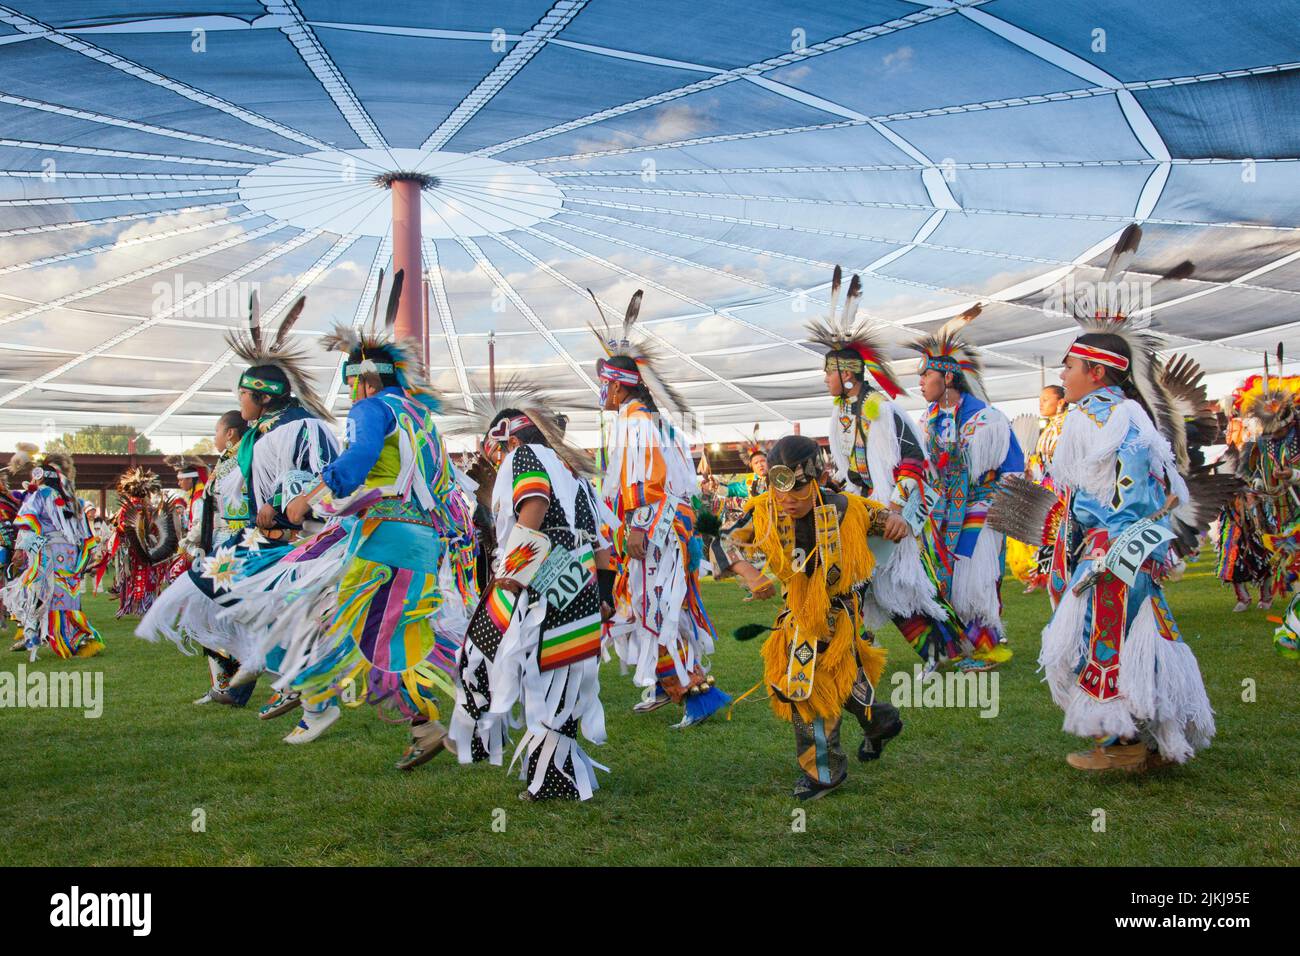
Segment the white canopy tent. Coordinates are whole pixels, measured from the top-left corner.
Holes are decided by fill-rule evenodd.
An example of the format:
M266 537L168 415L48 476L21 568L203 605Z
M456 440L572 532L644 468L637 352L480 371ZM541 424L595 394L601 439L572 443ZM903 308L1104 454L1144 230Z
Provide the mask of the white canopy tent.
M820 356L803 341L802 323L822 309L833 264L863 275L863 310L886 324L899 361L907 338L982 300L986 310L970 331L983 348L994 400L1028 400L1057 364L1074 326L1050 309L1064 281L1087 282L1126 223L1144 223L1138 280L1192 258L1194 277L1142 289L1142 308L1210 373L1220 392L1300 325L1300 33L1288 3L983 0L926 4L884 0L845 4L604 0L350 3L334 0L156 0L141 14L124 2L24 0L0 8L0 433L62 432L90 423L127 424L160 444L207 434L216 415L231 407L239 369L221 340L256 287L271 322L307 293L301 337L369 316L376 276L393 255L388 194L372 181L385 172L416 169L437 179L421 196L432 375L453 400L471 403L486 387L490 333L500 376L523 370L577 408L595 406L591 289L612 312L644 288L643 325L672 360L670 375L715 437L760 420L771 434L825 418ZM316 375L343 410L337 358L321 352Z

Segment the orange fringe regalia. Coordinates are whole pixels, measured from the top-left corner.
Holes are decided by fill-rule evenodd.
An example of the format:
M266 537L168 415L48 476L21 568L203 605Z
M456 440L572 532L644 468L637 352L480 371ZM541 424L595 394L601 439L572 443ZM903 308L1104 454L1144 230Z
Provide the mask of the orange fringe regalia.
M783 587L786 603L762 649L772 709L777 716L789 722L794 707L806 722L819 718L838 719L851 692L859 665L874 688L883 673L888 651L871 643L863 628L860 597L855 588L870 578L876 564L867 542L873 514L883 506L858 496L846 493L847 508L837 522L834 505L820 502L813 514L826 516L818 522L816 563L810 575L793 564L793 521L778 513L770 491L750 500L745 508L753 513L753 523L732 536L736 545L761 551L766 561L765 573L776 578ZM810 691L804 699L792 701L789 695L792 651L804 642L815 643L816 655L812 671Z

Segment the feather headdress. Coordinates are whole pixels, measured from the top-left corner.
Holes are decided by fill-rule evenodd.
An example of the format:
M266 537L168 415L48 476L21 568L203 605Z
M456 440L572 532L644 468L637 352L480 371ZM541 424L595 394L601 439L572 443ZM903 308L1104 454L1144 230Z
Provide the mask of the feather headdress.
M1121 278L1135 257L1142 233L1138 224L1130 224L1121 234L1107 261L1096 296L1085 290L1076 297L1073 312L1084 334L1103 334L1119 337L1128 348L1128 356L1097 344L1075 341L1066 354L1115 369L1125 381L1130 381L1160 432L1172 445L1179 471L1186 474L1190 467L1185 422L1170 387L1158 350L1164 343L1163 337L1152 329L1149 316L1126 314L1123 297L1113 297L1105 291L1122 287ZM1157 280L1185 278L1193 272L1192 262L1184 261Z
M1278 368L1277 374L1270 374L1267 352L1265 356L1264 375L1252 375L1233 394L1233 408L1238 415L1256 418L1265 434L1274 434L1285 430L1300 411L1300 375L1282 375L1283 347L1280 342L1277 348Z
M1192 449L1221 443L1223 436L1215 405L1209 400L1202 368L1185 354L1178 354L1163 364L1161 376L1162 384L1170 396L1175 416L1183 421L1190 454Z
M662 360L660 354L635 328L639 315L643 294L639 288L632 296L624 315L621 327L616 334L610 326L595 294L588 289L601 321L602 330L588 324L607 356L597 361L597 375L603 382L615 382L631 387L645 385L660 410L671 409L678 417L679 423L690 427L694 422L694 414L683 396L666 382L659 370Z
M379 325L378 308L385 273L380 270L368 329L339 324L321 340L327 351L338 351L347 354L341 373L345 382L367 374L391 375L402 390L435 412L441 411L442 403L436 391L427 379L421 358L419 344L412 341L400 341L395 338L395 327L404 281L404 270L398 270L392 279L382 329Z
M552 450L575 474L593 476L598 473L597 464L591 455L569 442L566 437L567 418L558 412L547 394L516 377L498 385L494 392L479 399L472 411L467 413L468 427L481 440L487 457L493 460L492 446L504 449L510 437L530 427L536 427ZM516 413L497 420L503 413L509 411Z
M227 345L250 367L241 375L239 387L274 396L294 396L313 415L328 422L335 421L332 414L321 400L305 370L307 351L289 344L288 334L298 320L305 305L305 297L299 297L281 323L274 337L267 342L264 338L259 297L255 289L250 298L249 327L247 331L229 331L226 335Z
M14 486L29 483L32 479L34 469L39 468L45 471L54 471L70 485L75 481L75 465L71 456L62 452L41 452L34 443L20 442L5 469Z
M806 327L810 341L826 348L825 370L853 373L871 388L871 380L892 399L904 393L902 387L887 366L875 323L866 318L859 320L857 314L862 290L860 276L852 275L842 310L839 306L843 270L837 265L834 270L830 293L830 309L827 317L809 322Z
M759 423L755 423L751 435L742 437L739 450L739 456L744 467L749 468L755 456L766 456L768 450L759 437Z
M924 336L911 343L909 347L922 355L920 373L930 370L963 375L972 394L986 401L988 397L983 385L982 374L983 368L975 347L965 339L964 330L982 311L982 306L977 304L949 320L935 332Z
M142 467L137 467L128 470L121 475L117 483L117 491L120 497L143 499L160 492L162 488L161 481L155 473Z

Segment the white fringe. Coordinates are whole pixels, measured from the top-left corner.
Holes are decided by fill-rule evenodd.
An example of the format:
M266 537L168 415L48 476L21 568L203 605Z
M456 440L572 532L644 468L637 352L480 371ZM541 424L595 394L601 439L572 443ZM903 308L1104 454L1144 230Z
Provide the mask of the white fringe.
M608 639L624 668L633 669L633 683L641 688L655 685L660 645L664 645L672 657L678 678L685 686L695 665L714 652L712 637L706 630L698 630L684 608L687 593L686 566L681 547L671 524L676 504L669 499L657 524L648 537L646 559L628 561L629 588L631 605L626 611L630 616L619 616L623 611L618 609L610 627ZM651 614L658 606L663 615L662 625L657 633L636 615L643 601ZM659 542L663 558L657 563L651 558L651 548ZM680 635L686 653L679 653L677 639ZM660 586L663 593L656 598L656 589Z
M524 721L527 730L513 754L510 770L520 763L519 779L527 779L527 764L535 751L542 751L528 789L534 796L540 792L548 765L552 765L577 788L581 800L588 800L598 788L594 769L609 770L590 759L576 740L560 734L557 729L570 719L577 717L582 735L598 746L606 742L604 714L599 697L599 660L594 658L546 672L537 671L537 646L535 641L524 663L523 699ZM573 775L566 772L563 767L570 758L573 764Z
M472 745L476 738L487 752L489 764L501 766L504 745L508 741L507 722L484 712L476 722L466 709L466 702L471 700L478 709L487 708L487 698L482 691L491 690L490 683L488 688L480 688L470 683L479 665L486 662L486 658L478 647L471 642L466 642L461 653L466 659L462 672L462 679L457 686L457 701L448 728L448 735L455 746L458 760L462 764L473 762Z
M964 621L982 623L1001 631L1002 627L997 586L1003 575L1003 561L1002 556L1003 534L986 525L979 533L973 554L969 558L956 556L953 574L952 604L958 615Z
M1181 763L1209 745L1216 731L1213 713L1194 654L1185 642L1168 640L1159 634L1151 602L1147 600L1137 616L1122 647L1119 686L1121 699L1126 700L1134 717L1143 722L1144 735L1154 741L1165 758Z
M1063 709L1068 707L1073 690L1077 690L1077 669L1087 647L1087 635L1084 628L1089 596L1076 596L1071 589L1067 588L1052 616L1042 632L1042 641L1038 663L1050 690L1054 702Z
M202 592L193 582L188 574L183 574L172 582L154 601L151 607L141 619L135 631L136 636L152 642L164 638L172 642L186 655L195 653L191 646L191 641L214 651L223 652L241 661L249 649L247 636L222 617L220 605Z
M1168 481L1170 491L1186 506L1190 498L1185 481L1178 471L1172 448L1140 406L1131 399L1116 404L1104 425L1098 425L1087 413L1076 407L1070 409L1064 421L1061 435L1048 470L1055 482L1105 502L1113 498L1116 475L1116 457L1121 446L1130 440L1133 447L1150 455L1152 472Z
M633 485L645 481L651 471L655 449L663 456L665 467L665 489L668 494L688 499L699 491L699 479L694 466L689 444L683 431L670 425L663 412L648 415L628 415L626 403L617 414L610 436L607 468L601 486L609 496L617 496L624 485Z
M525 589L518 596L510 624L500 643L494 660L489 661L473 641L465 641L462 652L466 660L458 687L457 702L448 732L456 747L460 763L472 762L472 744L476 737L486 751L490 764L501 765L504 745L508 740L508 730L517 724L510 715L522 692L521 672L528 644L537 645L546 606L544 599L530 606L528 593ZM480 665L487 665L487 687L471 684ZM476 722L465 708L467 700L482 712Z
M1012 438L1010 422L1002 412L990 405L973 414L961 428L961 441L972 482L987 472L999 468L1009 452Z
M878 567L873 574L868 594L885 611L892 615L907 617L922 614L932 618L943 619L947 614L938 603L934 584L926 573L916 539L909 536L896 544L882 567ZM881 622L870 624L874 627L884 626Z
M1065 710L1063 730L1084 737L1110 736L1139 737L1156 746L1163 757L1181 764L1209 745L1215 733L1214 716L1194 654L1184 642L1166 640L1159 632L1150 599L1144 602L1121 645L1118 696L1104 703L1078 687L1076 670L1087 648L1088 636L1083 626L1089 596L1078 597L1068 590L1045 630L1039 661L1055 702Z
M260 669L272 648L282 646L288 649L280 668L281 679L274 685L282 689L311 662L312 652L329 619L324 603L333 606L335 589L346 568L345 557L350 536L344 535L326 551L312 560L286 563L282 559L252 575L238 579L228 593L219 597L221 620L244 634L245 656L236 655L245 668Z

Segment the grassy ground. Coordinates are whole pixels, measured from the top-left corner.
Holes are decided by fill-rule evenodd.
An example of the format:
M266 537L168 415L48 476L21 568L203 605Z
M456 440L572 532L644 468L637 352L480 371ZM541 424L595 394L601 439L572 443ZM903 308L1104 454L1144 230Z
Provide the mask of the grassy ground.
M366 709L350 711L323 739L302 748L281 744L291 720L257 721L253 711L189 704L206 684L204 663L134 638L103 597L89 601L89 614L104 632L108 650L98 659L67 663L43 655L35 667L44 670L103 670L105 709L97 721L64 709L0 711L0 760L6 785L0 864L498 864L1051 864L1248 865L1292 863L1300 854L1294 808L1300 666L1273 653L1264 611L1231 615L1229 594L1203 565L1171 588L1171 604L1207 678L1220 729L1213 747L1187 766L1138 777L1083 777L1062 762L1077 741L1060 733L1061 716L1033 671L1047 599L1009 589L1006 615L1016 658L1000 671L1000 713L985 720L972 708L906 710L906 729L874 766L852 762L849 781L836 793L807 807L806 827L795 826L790 788L796 775L790 730L761 703L743 702L732 717L683 732L668 728L678 717L668 708L643 717L629 712L638 694L611 663L603 671L609 743L592 754L613 769L589 803L527 805L515 799L520 786L503 768L457 765L446 755L408 775L391 767L404 745L404 734ZM759 679L758 643L741 644L725 636L713 664L721 686L737 695ZM770 608L743 604L735 586L707 583L704 592L720 632L767 616ZM892 628L885 636L893 670L911 670L915 657ZM844 744L855 751L860 735L850 719ZM5 653L0 666L13 672L23 657ZM207 830L193 832L194 810L203 809ZM1243 681L1255 684L1255 702L1243 702ZM1097 810L1105 810L1105 832L1096 832Z

